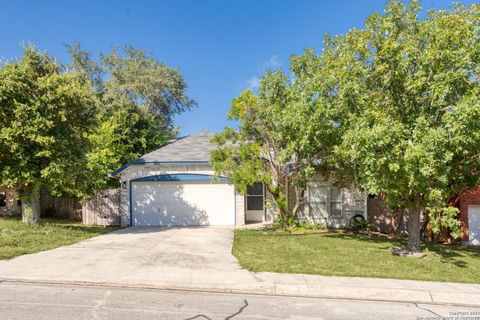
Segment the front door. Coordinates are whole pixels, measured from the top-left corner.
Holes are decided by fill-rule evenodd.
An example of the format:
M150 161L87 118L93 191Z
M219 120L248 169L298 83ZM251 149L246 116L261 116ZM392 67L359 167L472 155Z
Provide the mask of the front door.
M246 199L246 213L245 217L246 223L263 222L264 220L264 187L262 183L257 183L252 186L247 188Z

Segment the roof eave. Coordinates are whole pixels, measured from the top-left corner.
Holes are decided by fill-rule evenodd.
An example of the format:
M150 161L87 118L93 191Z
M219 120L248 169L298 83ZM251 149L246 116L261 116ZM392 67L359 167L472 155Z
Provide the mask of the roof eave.
M210 164L210 161L168 161L156 162L158 161L150 162L146 162L140 163L133 161L123 166L109 174L110 177L118 177L123 171L132 166L159 165L159 166L164 165L186 165L199 164L203 164L207 165Z

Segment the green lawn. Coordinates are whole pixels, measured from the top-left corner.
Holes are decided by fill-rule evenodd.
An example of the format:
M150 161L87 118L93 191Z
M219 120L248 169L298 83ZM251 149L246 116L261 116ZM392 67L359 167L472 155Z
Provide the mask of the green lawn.
M80 223L67 220L42 219L41 225L37 226L27 226L21 222L20 218L0 217L0 259L10 259L20 255L47 250L74 243L119 229L119 227L85 226Z
M357 235L342 233L314 234L297 234L275 231L249 230L236 230L235 235L233 253L238 259L241 266L251 271L258 272L264 271L269 272L314 274L323 275L388 278L473 283L480 283L480 249L472 247L449 246L434 244L427 244L424 249L428 256L421 258L415 258L395 256L391 254L392 247L403 247L405 244L403 239L390 239L378 236Z

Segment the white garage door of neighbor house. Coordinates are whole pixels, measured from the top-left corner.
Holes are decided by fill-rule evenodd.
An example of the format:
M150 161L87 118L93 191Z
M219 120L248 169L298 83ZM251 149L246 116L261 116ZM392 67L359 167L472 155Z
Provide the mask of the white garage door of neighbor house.
M235 208L234 187L226 183L194 182L156 182L150 181L148 182L132 182L132 225L137 226L178 226L201 225L209 225L230 226L235 224Z
M468 206L468 221L469 239L469 243L472 245L480 245L480 206Z

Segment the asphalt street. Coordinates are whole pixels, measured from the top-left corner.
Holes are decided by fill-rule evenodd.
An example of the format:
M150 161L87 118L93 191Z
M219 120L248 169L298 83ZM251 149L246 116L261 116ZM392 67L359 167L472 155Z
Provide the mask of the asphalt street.
M142 289L130 288L47 284L7 282L0 282L0 320L10 320L73 319L110 320L155 319L292 319L304 320L309 319L440 319L444 317L454 319L480 319L480 309L451 306L352 300L237 294L191 291Z

